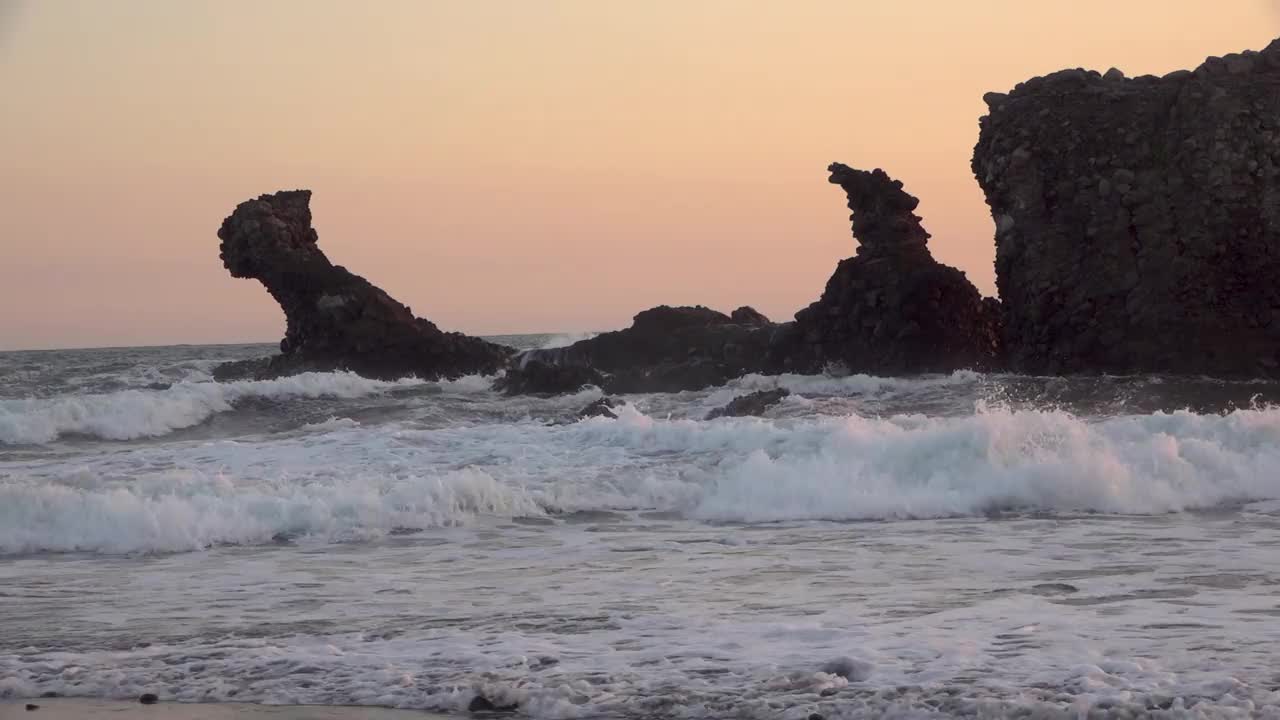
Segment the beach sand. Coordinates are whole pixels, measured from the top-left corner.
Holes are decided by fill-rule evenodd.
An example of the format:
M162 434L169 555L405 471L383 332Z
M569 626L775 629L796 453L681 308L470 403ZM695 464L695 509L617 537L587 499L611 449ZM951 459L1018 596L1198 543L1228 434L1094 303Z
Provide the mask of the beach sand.
M132 720L136 718L150 720L273 720L445 720L447 716L417 711L351 706L274 706L230 703L208 704L160 703L152 705L143 705L135 701L122 701L58 698L0 702L0 720ZM40 706L34 710L26 710L28 703Z

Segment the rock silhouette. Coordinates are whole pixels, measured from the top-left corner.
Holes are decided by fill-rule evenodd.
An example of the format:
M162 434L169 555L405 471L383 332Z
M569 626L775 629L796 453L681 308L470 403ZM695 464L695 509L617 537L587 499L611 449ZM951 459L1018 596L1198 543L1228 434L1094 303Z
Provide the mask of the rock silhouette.
M756 416L760 415L790 395L790 391L784 387L771 390L761 390L736 397L724 406L714 409L707 414L706 419L710 420L722 417L733 417Z
M750 372L765 372L769 367L769 349L778 327L750 308L740 308L733 317L702 306L669 307L660 306L637 313L630 328L601 334L562 348L522 352L499 385L509 393L555 393L576 390L583 384L595 384L611 394L694 390L720 384Z
M1152 372L1225 376L1276 376L1280 370L1280 40L1261 51L1210 58L1195 70L1127 79L1121 71L1066 70L1023 82L1008 93L987 93L988 116L983 118L971 165L995 219L997 283L1003 303L1004 341L1011 369L1033 373Z
M926 247L930 236L914 213L919 201L882 170L862 171L837 163L831 165L829 181L846 191L854 236L859 243L856 256L840 262L819 300L797 313L792 343L776 350L776 365L794 372L815 372L832 363L856 372L899 374L950 371L963 368L987 369L997 365L999 349L998 302L984 299L961 271L937 262Z
M372 378L394 378L412 375L431 379L477 373L493 373L503 367L513 350L459 333L444 333L428 320L415 317L411 310L363 278L331 263L317 245L318 235L311 225L310 190L295 190L266 195L240 204L219 228L220 254L225 267L234 277L258 279L284 311L287 327L280 354L263 363L246 362L220 367L218 377L279 375L307 371L350 370Z

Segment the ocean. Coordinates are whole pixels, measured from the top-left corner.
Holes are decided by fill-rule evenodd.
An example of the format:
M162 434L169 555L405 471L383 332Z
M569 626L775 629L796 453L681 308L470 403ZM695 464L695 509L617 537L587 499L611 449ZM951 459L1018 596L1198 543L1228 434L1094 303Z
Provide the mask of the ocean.
M219 362L269 354L271 345L0 352L0 698L159 696L162 701L385 706L464 714L480 698L529 718L653 718L1280 717L1280 413L1277 383L1150 377L1046 378L969 373L898 379L859 375L744 377L721 389L626 397L617 419L576 417L599 391L549 398L500 396L486 377L384 383L337 372L215 384L209 372ZM704 419L708 412L744 392L778 387L793 392L763 417ZM521 348L556 346L573 338L538 334L497 339Z

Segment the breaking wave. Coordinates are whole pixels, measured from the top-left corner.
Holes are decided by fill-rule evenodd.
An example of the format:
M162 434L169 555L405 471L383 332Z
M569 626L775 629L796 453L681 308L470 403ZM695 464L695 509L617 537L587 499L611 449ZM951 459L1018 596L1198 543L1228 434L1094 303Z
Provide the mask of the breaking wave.
M398 388L422 384L419 380L410 379L388 382L367 379L351 373L310 373L272 380L228 382L181 382L161 390L133 389L101 394L72 395L49 398L0 400L0 444L32 444L50 442L66 435L79 435L108 440L126 440L161 436L176 430L195 426L217 413L231 411L236 402L249 397L276 399L307 397L355 398Z
M376 537L402 529L468 523L481 516L513 518L593 511L623 512L656 510L677 513L690 522L735 522L894 520L976 516L997 512L1159 514L1280 498L1280 410L1240 410L1228 414L1158 413L1088 421L1063 411L987 410L963 417L821 417L790 420L738 419L709 421L654 419L627 405L616 420L595 418L564 426L535 421L425 429L398 423L374 426L338 421L307 435L260 445L226 441L189 448L140 448L91 459L75 471L52 477L35 464L0 478L0 553L75 549L102 552L189 550L221 543L261 543L284 536L342 540ZM386 386L356 384L346 392L368 392ZM338 393L331 375L320 385Z

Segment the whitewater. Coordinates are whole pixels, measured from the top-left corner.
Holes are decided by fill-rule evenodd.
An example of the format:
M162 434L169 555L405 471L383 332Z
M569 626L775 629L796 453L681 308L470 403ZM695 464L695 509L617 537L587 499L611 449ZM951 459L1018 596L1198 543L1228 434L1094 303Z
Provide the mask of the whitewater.
M704 392L623 396L617 419L577 417L599 390L549 398L502 396L490 377L382 382L339 372L217 384L210 373L219 362L268 354L268 346L244 345L0 353L0 698L69 697L128 698L150 691L170 701L391 706L463 714L478 696L532 718L1179 717L1280 717L1280 408L1280 384L1165 377L1040 378L970 372L899 379L851 375L746 377ZM709 411L746 392L775 387L792 393L762 417L705 419ZM498 339L520 348L556 346L570 337L516 336Z

